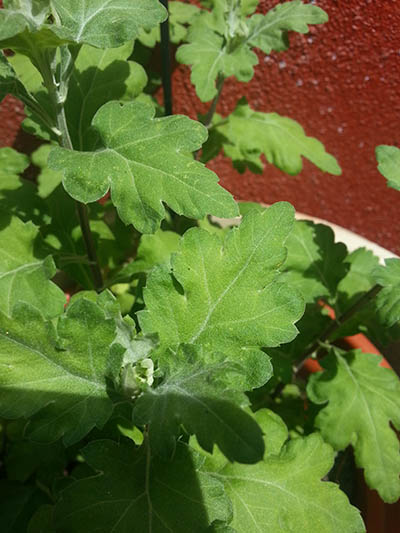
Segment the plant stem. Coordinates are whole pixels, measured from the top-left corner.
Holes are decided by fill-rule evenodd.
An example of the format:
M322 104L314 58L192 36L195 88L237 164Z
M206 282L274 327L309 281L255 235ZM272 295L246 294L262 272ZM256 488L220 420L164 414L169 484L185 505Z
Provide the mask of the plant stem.
M217 89L217 93L212 101L211 105L204 118L203 123L206 128L210 128L211 123L216 110L217 104L221 95L225 79L220 73L217 78L216 87Z
M383 287L377 284L357 300L338 318L333 321L324 331L314 344L309 348L294 368L294 372L298 373L310 355L319 349L324 342L348 320L356 314L361 309L365 306L381 291Z
M170 46L169 17L160 25L161 41L162 71L162 78L164 97L164 102L165 116L173 115L173 100L172 95L171 72ZM160 0L167 10L168 12L168 0Z
M98 292L103 288L103 280L99 264L94 241L90 226L87 206L80 202L76 201L77 212L88 257L95 287Z
M144 433L144 442L146 450L146 460L145 483L145 492L148 506L149 522L149 532L153 531L152 530L152 503L150 495L150 479L151 457L151 452L149 438L149 429L146 425Z
M69 132L65 113L64 102L60 98L54 74L52 70L50 61L46 61L41 64L41 71L45 85L47 89L56 114L57 127L59 131L59 136L60 144L64 149L73 150L73 147ZM87 206L79 201L75 201L79 220L92 274L94 286L98 292L103 286L103 281L92 232L91 231Z
M211 127L212 120L216 110L217 104L219 100L221 94L225 79L220 73L217 78L216 89L217 87L217 93L213 99L209 108L202 122L204 126L208 129L212 128ZM199 156L200 149L194 152L194 159L197 160Z

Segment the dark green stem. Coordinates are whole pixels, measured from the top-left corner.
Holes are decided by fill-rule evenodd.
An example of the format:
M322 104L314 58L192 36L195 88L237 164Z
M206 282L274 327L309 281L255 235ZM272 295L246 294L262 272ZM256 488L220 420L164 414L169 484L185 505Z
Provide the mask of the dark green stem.
M52 70L50 61L44 61L41 65L41 73L56 115L57 127L59 131L59 142L62 147L69 150L73 150L73 147L69 132L65 113L64 102L60 97L53 71ZM92 274L94 286L98 292L103 286L103 281L92 232L91 231L87 206L76 200L76 206L79 220Z
M169 17L160 25L161 41L162 71L162 78L164 97L164 104L165 116L173 115L173 100L172 95L171 72L170 42L169 23ZM161 0L162 3L168 11L168 0Z
M216 109L223 87L225 79L220 73L217 78L216 89L217 87L217 92L211 103L211 104L207 112L202 121L203 125L208 129L210 129L212 122ZM194 152L194 159L198 160L200 149Z
M358 311L364 307L381 291L383 287L377 284L357 300L338 318L333 321L324 331L314 344L309 348L294 368L295 373L299 372L308 358L322 346L324 342L328 340L331 335L337 331L343 324L355 315Z
M212 102L208 111L204 118L203 123L205 127L210 128L214 114L215 114L216 109L223 87L225 79L221 74L219 74L216 83L217 93L212 101Z

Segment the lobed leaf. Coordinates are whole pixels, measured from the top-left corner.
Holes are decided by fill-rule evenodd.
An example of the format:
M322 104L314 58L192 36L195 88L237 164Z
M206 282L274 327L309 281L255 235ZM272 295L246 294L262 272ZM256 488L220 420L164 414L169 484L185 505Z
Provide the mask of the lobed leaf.
M208 20L199 15L195 20L195 24L190 29L187 36L188 44L184 44L178 50L176 56L178 62L191 66L191 81L195 86L197 94L201 101L206 102L210 100L217 94L216 81L219 74L225 77L234 76L240 81L247 82L251 80L254 74L253 66L258 63L258 57L245 45L236 47L233 51L228 50L224 43L224 36L209 27Z
M56 270L53 260L44 250L36 227L30 222L25 224L16 217L11 217L10 222L8 214L3 212L0 216L0 227L4 229L0 230L0 312L12 317L14 306L23 302L31 305L40 311L45 318L52 318L62 313L65 302L65 297L62 291L50 280L55 274Z
M200 11L198 7L194 5L184 3L181 1L171 1L168 3L169 15L168 21L169 23L170 41L175 44L177 44L184 40L187 34L187 25L193 23L195 18L199 13ZM148 30L143 28L139 34L138 39L142 44L148 47L153 48L161 39L159 27L154 27Z
M344 261L347 255L346 246L342 243L335 243L335 236L331 228L327 226L306 221L296 221L294 228L287 240L288 256L284 266L284 274L283 279L298 289L307 303L311 303L322 297L335 300L338 283L346 275L347 266Z
M122 220L127 224L133 224L141 233L154 233L166 213L161 202L165 202L176 212L192 218L201 218L210 213L224 217L236 216L237 207L231 195L217 184L217 176L186 154L199 149L207 134L205 127L183 116L177 116L154 119L154 110L148 105L136 101L128 104L109 102L96 113L93 123L101 138L102 146L95 152L79 152L56 148L50 153L49 167L64 172L63 186L72 197L84 203L93 202L104 196L111 186L111 197Z
M150 28L162 22L167 16L165 8L156 0L103 0L8 0L4 9L0 10L0 31L1 39L0 44L2 48L11 47L35 59L35 49L52 48L59 46L64 43L88 44L99 48L108 48L117 47L136 38L142 28ZM49 19L51 14L54 20L51 24Z
M165 462L148 458L144 447L138 450L131 441L124 440L119 444L110 440L102 440L89 443L82 451L82 455L90 466L98 473L94 476L77 481L63 491L55 511L55 519L56 529L68 532L81 533L91 530L107 533L111 531L116 533L130 531L133 526L136 532L175 533L203 533L216 520L225 521L230 518L230 507L220 482L207 474L199 472L202 462L201 458L181 442L178 446L172 462Z
M302 157L306 158L323 171L335 175L341 175L341 170L335 158L325 151L323 144L315 138L306 136L302 127L295 121L289 118L281 116L275 113L266 113L253 111L245 99L241 99L233 113L229 116L226 123L215 127L223 137L222 144L225 154L233 159L233 163L242 173L249 164L253 171L259 172L263 170L263 165L260 155L264 154L268 162L274 165L283 171L294 175L299 173L302 169Z
M276 415L272 416L270 412L263 410L255 415L262 425L267 447L269 434L271 441L270 451L261 462L254 465L229 464L217 461L212 457L207 460L202 470L213 476L224 484L225 490L232 502L233 510L233 518L229 525L238 533L245 533L251 531L264 532L271 531L275 532L334 533L341 531L348 533L360 533L365 531L359 511L350 505L344 493L340 491L336 484L322 481L333 465L334 454L329 445L325 444L319 435L313 434L305 438L297 438L284 444L287 437L287 429L282 427L282 423Z
M318 413L315 423L325 439L337 450L344 450L350 443L354 448L357 465L364 469L366 481L370 487L377 490L384 501L395 502L400 496L400 458L398 438L390 423L398 430L400 426L400 381L392 370L380 367L381 357L376 355L363 353L358 350L346 353L334 348L331 354L321 361L324 371L311 376L307 390L309 396L312 401L319 404L329 403Z
M26 431L29 438L41 442L52 442L62 437L67 446L80 440L95 426L102 427L111 415L112 405L106 390L106 378L108 370L109 348L115 337L115 322L106 318L102 309L92 301L82 298L69 306L58 327L59 340L52 324L44 321L40 313L28 304L18 303L14 306L12 319L0 313L0 365L3 369L0 378L0 416L12 419L21 417L30 418Z
M380 317L387 326L392 326L400 321L400 259L394 258L385 259L385 266L378 266L373 273L373 276L376 282L383 286L383 290L377 295L376 305Z
M1 51L0 52L0 103L7 94L11 94L22 100L25 100L29 98L28 92L22 82L18 78L16 73L13 67ZM0 10L1 15L2 10Z
M65 106L68 126L74 148L78 150L89 150L93 149L98 139L96 133L90 131L93 118L99 108L111 100L130 101L140 94L147 82L147 76L142 66L135 62L128 60L133 50L133 43L129 42L121 47L100 50L88 45L83 45L75 62L75 67L70 80L68 95Z
M382 145L377 147L376 148L376 155L378 163L378 169L383 176L387 179L388 186L400 191L400 149L394 146Z
M253 46L261 49L264 53L269 54L272 50L281 51L288 48L287 31L294 31L300 33L308 33L310 24L319 24L327 22L329 16L320 8L311 4L304 3L300 0L295 0L278 4L265 15L257 14L248 19L248 25L249 31L248 42Z
M155 452L164 456L172 457L176 444L176 438L181 434L181 424L188 434L195 434L200 445L211 453L215 442L229 460L247 463L255 463L263 457L264 447L261 430L252 417L240 408L249 402L243 392L249 387L245 369L238 364L234 364L223 354L206 355L202 350L189 345L183 345L177 351L169 350L160 360L165 375L162 383L155 388L149 388L136 402L134 408L134 422L138 425L148 425L150 445Z
M253 15L250 19L245 16L253 13L258 3L253 0L242 2L235 2L227 0L213 0L207 7L212 7L212 12L203 10L193 21L186 38L188 42L179 48L176 56L178 61L191 66L191 79L196 88L197 95L203 101L211 100L217 94L216 79L234 76L240 81L250 81L254 75L253 66L258 64L258 59L252 48L257 47L269 54L272 49L280 51L287 48L287 34L289 30L304 33L308 32L308 25L321 23L327 21L327 15L323 10L315 6L304 4L299 0L278 5L266 15Z
M31 31L35 31L45 23L49 13L49 0L5 0L3 9L0 10L0 32L1 40L6 40L26 30Z
M301 299L291 286L278 282L278 269L285 260L286 252L284 245L293 225L295 213L291 205L281 202L261 212L252 211L245 216L240 227L232 229L227 235L223 244L218 236L196 228L187 231L181 240L179 250L172 258L172 274L167 267L157 267L151 273L144 294L147 309L139 313L139 321L144 332L157 332L163 346L175 346L181 343L193 343L204 346L208 352L219 351L226 353L245 348L273 346L292 340L298 334L294 324L301 316L304 308Z

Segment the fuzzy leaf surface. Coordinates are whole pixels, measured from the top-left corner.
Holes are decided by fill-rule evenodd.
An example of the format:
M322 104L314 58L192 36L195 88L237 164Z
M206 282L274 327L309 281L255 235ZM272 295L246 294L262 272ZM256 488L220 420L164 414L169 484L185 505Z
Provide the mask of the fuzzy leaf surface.
M45 322L39 312L27 304L19 303L14 306L12 319L8 319L4 314L0 314L0 365L2 369L0 381L0 415L10 419L22 417L30 418L26 433L33 440L43 442L52 442L62 437L67 446L80 440L95 426L102 427L108 419L112 410L112 404L107 394L105 376L107 375L109 348L115 337L115 321L106 318L102 309L92 301L82 298L69 306L58 327L58 337L51 323Z
M379 265L379 259L371 251L361 248L348 255L345 261L349 266L348 272L338 285L338 292L335 307L337 313L342 314L358 299L378 282L384 284L384 289L372 300L338 328L332 338L335 339L361 332L367 335L372 341L384 346L400 337L400 325L396 308L396 303L399 298L399 294L396 285L396 275L386 277L386 267ZM395 267L393 273L395 275Z
M388 186L397 190L400 191L400 149L394 146L382 145L376 148L376 155L378 163L378 169L383 176L387 179Z
M234 2L227 0L212 1L211 12L203 10L193 21L186 39L188 43L181 46L177 53L177 61L191 66L191 79L196 88L197 95L203 101L209 101L217 94L216 81L219 76L225 77L234 76L240 81L250 81L254 73L253 67L258 63L258 58L251 48L260 48L266 53L270 53L272 49L283 50L287 48L287 30L308 33L308 25L327 21L327 15L318 7L304 4L299 0L279 5L265 15L253 15L250 19L245 16L254 12L257 3L251 0L244 2Z
M204 346L208 352L217 351L224 353L235 350L266 346L276 346L283 342L288 342L296 336L297 330L294 324L302 315L304 307L300 297L289 285L281 284L277 278L278 269L286 258L285 242L294 224L294 211L290 204L281 202L261 212L252 211L243 218L241 226L228 232L223 244L220 237L197 228L187 231L181 240L179 250L172 258L172 274L167 267L156 267L151 273L144 294L147 310L140 312L139 320L144 333L158 332L162 346L175 346L182 343L194 343Z
M218 132L223 135L222 143L226 156L233 158L233 163L242 173L249 164L254 171L262 172L264 166L261 160L261 155L264 154L268 162L285 172L294 175L299 173L302 169L302 157L306 158L323 171L335 175L341 175L341 170L335 158L325 151L323 144L315 138L306 136L302 127L295 121L287 117L280 116L276 113L265 113L252 110L245 99L241 99L233 113L229 115L227 123L217 127Z
M378 491L382 499L387 502L395 502L400 496L400 458L398 437L391 427L390 422L395 428L400 429L400 381L393 371L379 366L381 358L376 355L363 353L358 350L346 353L337 349L320 362L325 371L311 376L307 391L312 401L319 404L328 403L317 415L316 422L324 438L337 450L344 450L350 443L354 448L357 465L363 468L368 485Z
M13 67L1 51L0 52L0 103L7 94L11 94L24 101L29 98L27 90L18 78L16 73Z
M56 274L55 265L51 257L45 253L37 228L30 222L25 224L15 216L10 219L4 211L0 216L0 227L4 228L0 233L0 311L8 316L12 315L13 308L17 303L24 302L30 304L39 310L45 318L52 318L62 312L65 301L65 297L61 289L49 280Z
M254 74L253 67L259 62L256 55L247 45L242 45L229 52L225 45L223 34L218 33L208 26L208 19L200 15L195 20L195 24L190 28L187 38L188 44L184 44L178 49L176 57L179 62L191 66L191 81L195 86L197 95L201 101L206 102L210 100L217 94L216 81L219 74L225 77L234 76L240 81L247 82L251 80Z
M133 529L138 533L150 532L157 533L204 533L214 520L227 521L230 517L230 507L221 483L210 476L199 471L203 461L185 445L179 444L172 462L165 462L155 459L151 460L146 481L146 454L143 448L138 450L131 441L123 441L119 444L110 440L93 441L83 449L82 453L88 464L98 473L94 476L77 481L64 490L56 507L55 520L57 528L67 533L85 533L89 530L94 530L100 533L124 533Z
M294 286L301 292L306 303L311 303L317 299L323 297L334 298L336 294L338 283L346 274L347 266L344 261L347 254L346 246L342 243L335 243L333 230L327 226L306 221L296 221L292 232L287 240L288 256L284 267L285 271L284 279Z
M78 150L92 150L98 137L90 131L92 120L98 109L103 105L112 100L132 100L140 94L147 82L147 76L142 66L135 62L128 60L133 50L133 45L130 41L121 47L100 50L88 45L83 45L75 62L75 67L69 85L68 97L66 103L66 113L70 135L74 147Z
M392 326L400 321L400 259L394 258L385 259L385 266L380 266L374 271L373 276L376 282L384 287L377 296L376 304L379 315L387 326Z
M295 0L279 4L272 9L265 15L257 14L252 16L248 21L249 34L248 40L251 45L260 49L268 55L272 50L281 51L288 48L287 31L294 31L300 33L308 33L310 24L319 24L327 22L328 16L322 9L314 5L305 3L300 0Z
M254 465L229 464L210 456L202 469L224 483L225 491L232 501L233 511L233 519L229 525L238 533L246 533L251 531L293 533L300 531L306 533L334 533L341 531L348 533L361 533L365 530L358 510L350 505L345 494L341 492L336 484L320 481L333 466L334 456L332 448L323 442L319 435L313 434L305 438L297 438L284 444L289 433L278 416L263 409L255 415L265 434L266 447L268 452L262 461Z
M172 231L166 231L159 229L154 234L148 235L142 235L139 244L136 258L121 269L112 281L119 282L128 280L134 276L143 273L148 274L154 266L165 263L170 265L171 254L178 249L180 239L180 235Z
M231 195L218 185L216 175L186 154L201 147L207 136L207 128L183 116L177 115L154 120L154 108L136 101L126 104L111 102L103 106L94 116L93 125L100 135L102 146L95 152L81 152L55 148L50 155L49 166L56 170L64 171L64 187L72 197L84 203L99 200L111 187L111 198L125 224L133 224L141 233L154 233L166 213L161 202L165 202L176 212L192 218L201 218L210 213L223 217L236 216L237 207Z
M3 7L0 11L0 39L4 40L23 32L26 29L31 31L35 31L44 24L49 12L49 0L6 0Z
M148 28L157 25L165 19L168 14L158 0L111 0L51 0L60 18L61 26L51 28L61 38L70 40L79 43L85 43L100 48L110 48L119 46L137 37L142 27Z
M181 1L171 1L168 3L169 15L169 21L170 41L175 44L177 44L184 40L187 34L187 25L193 22L194 18L200 11L198 7L194 5L184 3ZM160 41L160 27L154 27L149 30L143 29L140 33L138 39L145 46L152 48Z
M239 407L247 405L248 400L244 393L248 386L245 369L232 363L229 358L221 354L214 354L210 357L200 349L187 345L158 358L166 377L157 388L150 388L136 401L134 409L134 423L141 425L148 424L149 430L150 445L155 452L164 456L172 456L175 446L175 441L181 431L181 423L189 434L195 434L200 445L211 454L213 445L217 444L228 460L246 463L253 463L261 459L264 453L264 445L261 430L253 418Z

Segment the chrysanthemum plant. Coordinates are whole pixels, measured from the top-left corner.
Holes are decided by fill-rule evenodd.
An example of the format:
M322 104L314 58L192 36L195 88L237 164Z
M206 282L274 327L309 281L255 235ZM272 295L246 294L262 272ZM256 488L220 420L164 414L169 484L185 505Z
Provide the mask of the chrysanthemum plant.
M166 116L149 93L145 68L131 59L134 47L154 46L160 38L160 27L168 12L158 0L3 0L0 20L0 99L11 93L25 104L24 128L44 141L30 158L9 148L0 149L0 531L5 532L136 533L254 532L353 533L365 531L359 511L349 502L353 495L341 472L352 473L352 458L385 502L395 502L400 494L399 472L400 386L394 371L380 366L381 357L338 347L341 337L363 330L380 346L398 336L400 312L400 262L394 258L384 266L365 248L349 254L327 226L295 221L293 207L284 201L266 208L253 204L238 205L204 163L222 150L239 170L259 170L271 163L291 174L300 172L304 156L325 172L341 173L335 158L290 118L253 109L251 103L239 98L235 112L223 118L215 113L225 79L234 75L240 82L250 82L260 56L287 49L289 32L306 33L311 25L327 22L327 14L316 5L298 0L280 3L267 13L256 12L258 0L210 0L199 5L170 1L170 33L180 62L191 67L191 78L199 98L210 106L198 122L181 115ZM322 370L310 377L303 371L310 356L319 360ZM214 217L233 218L242 213L240 226L220 225Z

